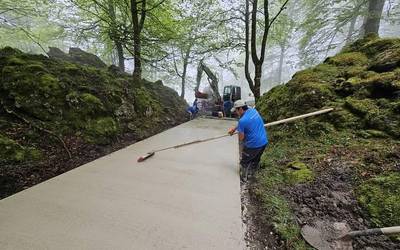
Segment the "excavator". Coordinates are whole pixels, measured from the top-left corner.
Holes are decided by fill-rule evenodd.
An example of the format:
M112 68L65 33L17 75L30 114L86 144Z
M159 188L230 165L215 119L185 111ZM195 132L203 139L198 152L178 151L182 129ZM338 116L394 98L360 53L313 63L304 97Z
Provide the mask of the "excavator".
M198 66L197 70L197 74L195 92L195 97L197 98L197 102L199 106L200 114L207 115L222 117L232 117L236 114L231 114L231 107L233 107L233 103L241 98L241 90L240 86L234 85L229 85L224 87L223 92L222 99L219 92L218 83L218 79L216 76L205 63L201 60ZM202 92L199 91L199 87L202 79L203 72L205 72L208 78L209 86L206 86Z

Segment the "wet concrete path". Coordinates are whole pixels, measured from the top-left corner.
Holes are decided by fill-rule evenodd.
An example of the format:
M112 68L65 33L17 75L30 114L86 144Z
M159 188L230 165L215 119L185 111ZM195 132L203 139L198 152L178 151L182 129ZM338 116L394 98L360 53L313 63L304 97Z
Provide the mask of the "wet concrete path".
M218 140L161 152L141 164L136 162L138 157L152 150L203 138L223 134L235 122L218 120L199 119L181 125L92 162L0 201L0 249L185 249L244 249L240 199L240 183L238 173L238 146L236 137L228 137Z

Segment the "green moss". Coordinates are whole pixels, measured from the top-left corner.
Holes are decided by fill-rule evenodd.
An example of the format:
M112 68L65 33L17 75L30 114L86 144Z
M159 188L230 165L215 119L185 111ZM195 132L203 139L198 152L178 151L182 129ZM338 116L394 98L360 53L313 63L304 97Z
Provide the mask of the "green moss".
M317 66L316 67L300 71L296 73L293 77L292 82L297 83L318 82L332 82L339 74L340 73L337 67L333 65L325 64L321 64Z
M346 66L344 70L344 77L348 79L349 78L356 77L360 77L367 69L367 67L365 66Z
M20 50L13 48L6 46L8 47L1 48L0 51L0 55L1 57L5 57L13 55L19 55L23 53Z
M40 63L33 63L35 64L30 64L26 66L24 70L25 70L32 73L44 72L48 72L44 67L44 65Z
M58 81L53 75L49 74L42 74L44 75L40 76L40 80L38 82L38 87L42 92L47 94L51 94L55 91L59 90L60 87Z
M362 84L367 87L370 93L371 93L370 97L375 98L380 98L382 97L389 98L393 97L395 92L400 90L400 69L398 69L392 72L386 72L378 74L374 74L369 77L362 80L361 84Z
M382 175L371 179L361 184L358 188L356 192L359 202L364 209L368 212L371 217L371 221L378 227L383 227L387 226L400 225L400 173L393 173L391 174Z
M86 105L90 106L94 106L99 109L102 109L103 105L103 104L100 99L93 95L89 93L85 93L81 95L82 100Z
M90 120L87 125L85 132L86 136L86 139L90 142L98 144L106 144L110 142L118 133L119 132L117 123L116 122L113 118L109 117L102 117L104 118L99 118L95 120Z
M390 49L398 47L400 44L400 39L391 39L389 38L385 39L381 39L377 36L373 35L357 41L349 46L345 48L343 52L360 52L365 54L370 58L374 58L377 54Z
M0 134L0 158L2 161L11 162L22 162L27 161L38 160L42 157L40 151L34 148L30 147L24 147L19 144L13 140L5 136Z
M363 138L367 138L365 139L372 138L388 138L389 136L384 132L378 130L374 130L370 129L371 130L361 130L357 131L357 135L361 136Z
M369 113L376 113L379 108L378 107L375 102L371 99L363 99L361 100L350 97L349 97L347 98L346 99L345 106L352 112L357 115L362 117Z
M143 115L150 116L155 113L160 111L161 109L159 102L150 95L149 91L147 91L145 87L141 87L139 88L135 88L134 96L135 98L134 104L136 112Z
M319 82L307 82L293 88L294 92L292 96L292 101L293 105L299 107L305 112L313 110L324 107L326 103L334 99L335 97L334 86Z
M399 65L400 65L400 43L399 46L393 47L387 50L385 50L380 53L378 53L372 62L370 69L379 72L385 72L390 71L394 69Z
M12 56L8 58L7 61L7 65L10 66L17 66L24 65L25 63L25 61L17 57L13 56Z
M285 171L285 180L288 184L293 185L293 184L309 182L313 180L314 178L314 174L312 170L305 164L304 163L295 161L296 162L292 162L287 165L287 169Z
M15 67L13 66L5 66L4 68L3 66L2 73L4 76L14 73L12 72L15 72Z
M339 66L364 66L368 65L368 60L367 56L362 53L358 52L350 52L346 53L342 53L328 59L327 62L334 65Z
M362 125L360 122L360 118L347 110L348 109L338 109L328 115L330 122L337 128L344 129L348 128L352 128L356 129L361 127Z

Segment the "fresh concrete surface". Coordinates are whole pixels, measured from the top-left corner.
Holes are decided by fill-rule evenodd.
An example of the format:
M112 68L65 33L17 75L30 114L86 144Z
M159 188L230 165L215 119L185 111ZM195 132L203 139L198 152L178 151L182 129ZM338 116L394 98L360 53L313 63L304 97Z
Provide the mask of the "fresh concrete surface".
M191 249L241 249L245 248L241 218L240 187L238 172L238 145L236 137L227 137L222 139L161 152L142 163L136 163L138 157L152 150L225 133L235 122L209 119L197 119L169 130L99 159L0 201L0 249Z

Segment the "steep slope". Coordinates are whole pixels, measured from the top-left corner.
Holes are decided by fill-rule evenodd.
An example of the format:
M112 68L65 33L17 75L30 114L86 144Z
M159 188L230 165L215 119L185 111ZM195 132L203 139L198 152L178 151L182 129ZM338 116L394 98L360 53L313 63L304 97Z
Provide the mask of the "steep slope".
M129 75L119 73L111 67L107 70L49 58L42 55L30 55L9 47L0 50L0 165L0 182L1 192L0 197L4 197L15 192L72 168L122 146L144 138L170 127L185 121L186 102L178 96L176 92L159 82L133 81Z
M289 249L306 249L307 247L300 234L301 226L320 220L329 223L346 221L353 230L377 227L400 225L400 50L400 39L380 39L376 37L370 37L356 42L318 66L298 72L287 84L275 87L261 98L257 106L266 120L271 121L328 107L337 108L333 113L270 129L270 145L265 152L262 159L262 169L251 189L253 201L257 203L265 225L271 225L284 242L284 246ZM368 246L384 249L400 249L400 242L394 238L371 236L358 238L353 241L354 249L363 249Z

